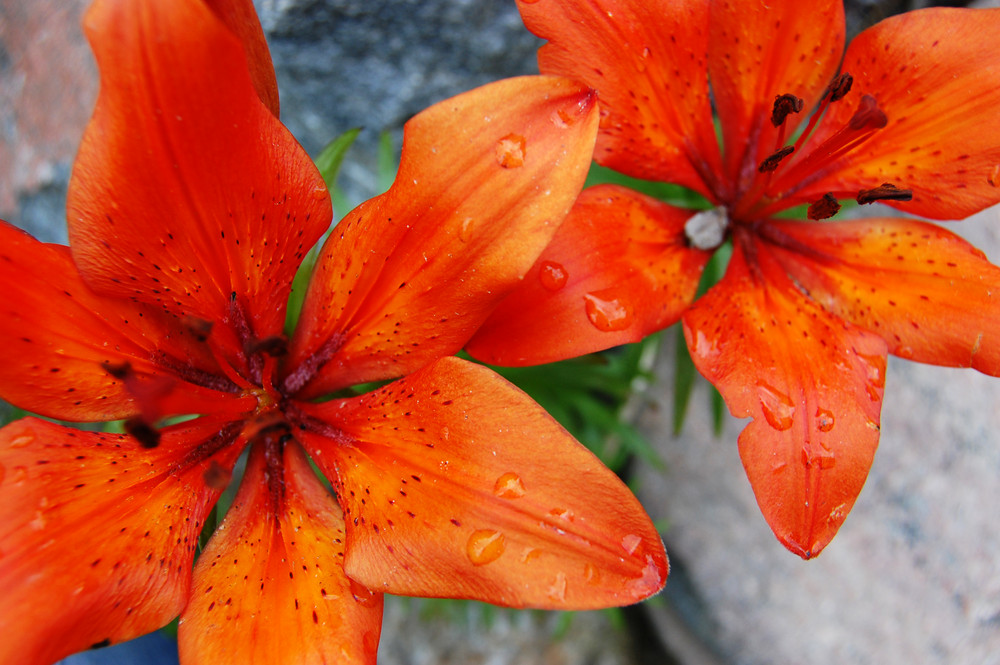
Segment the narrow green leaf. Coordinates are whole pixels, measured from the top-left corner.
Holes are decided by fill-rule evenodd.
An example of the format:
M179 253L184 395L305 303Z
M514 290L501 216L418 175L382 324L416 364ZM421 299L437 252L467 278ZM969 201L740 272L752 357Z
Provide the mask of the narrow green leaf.
M398 158L394 147L391 133L388 131L384 131L380 134L376 159L376 177L378 193L382 193L386 191L391 187L398 169Z
M315 163L331 193L335 190L337 177L348 150L360 134L361 128L354 128L345 132L327 144L316 158Z

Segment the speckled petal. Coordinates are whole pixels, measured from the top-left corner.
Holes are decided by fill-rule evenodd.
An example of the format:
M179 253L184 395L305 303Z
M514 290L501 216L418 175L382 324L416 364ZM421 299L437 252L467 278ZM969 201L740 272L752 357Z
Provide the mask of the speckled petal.
M347 573L372 588L396 594L476 599L507 606L558 609L586 609L635 603L659 591L667 575L667 561L659 535L637 500L616 476L525 395L485 367L447 357L414 374L361 397L310 406L307 412L338 435L335 440L307 429L302 442L333 483L344 508L347 532Z
M221 422L199 419L164 431L159 447L148 451L123 435L82 432L30 417L0 428L0 589L4 589L0 612L0 662L22 665L47 665L74 652L128 640L161 627L177 615L187 602L193 559L202 526L241 449L232 443L237 431Z
M181 662L220 665L303 665L317 663L374 663L380 634L383 597L345 576L343 567L344 527L342 512L333 497L320 483L297 443L273 438L258 442L251 450L245 474L232 508L200 557L194 573L191 601L182 614L178 635Z

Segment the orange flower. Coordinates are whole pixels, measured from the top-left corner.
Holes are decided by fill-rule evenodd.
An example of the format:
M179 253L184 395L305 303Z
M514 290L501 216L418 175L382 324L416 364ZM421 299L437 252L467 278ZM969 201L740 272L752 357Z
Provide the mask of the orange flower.
M359 207L338 225L322 249L294 335L282 336L293 274L331 222L330 196L312 162L277 119L277 92L267 51L250 2L98 0L85 21L101 71L100 97L75 165L69 198L70 248L43 244L0 222L0 396L42 416L81 421L125 420L128 435L101 434L29 417L0 429L0 663L47 664L75 651L119 642L160 627L180 613L179 646L183 663L375 662L384 592L478 599L515 607L588 608L637 602L662 588L668 566L657 532L627 488L526 396L485 368L451 357L536 258L580 191L599 120L592 92L567 79L535 76L496 83L429 108L408 123L399 177L391 190ZM246 471L232 508L193 567L195 549L210 511L247 446ZM362 396L315 400L353 384L404 377ZM333 485L332 495L312 471L309 457Z
M971 367L992 375L1000 374L1000 271L977 250L941 227L905 218L831 222L843 198L877 202L935 219L961 218L1000 201L1000 51L1000 10L931 9L893 17L861 33L844 52L844 15L840 0L781 2L674 0L520 0L519 5L527 27L549 41L538 53L543 73L574 76L598 91L602 117L594 159L631 177L682 184L706 197L714 208L699 212L680 209L616 185L588 188L520 288L507 298L468 346L473 355L504 365L546 362L631 342L680 320L697 369L719 389L734 416L753 418L739 438L740 453L763 514L783 545L806 559L819 553L837 531L865 482L878 441L887 353L930 364ZM715 249L729 241L733 251L725 277L692 305L702 270ZM777 220L776 213L807 203L809 221ZM717 142L713 105L722 130Z

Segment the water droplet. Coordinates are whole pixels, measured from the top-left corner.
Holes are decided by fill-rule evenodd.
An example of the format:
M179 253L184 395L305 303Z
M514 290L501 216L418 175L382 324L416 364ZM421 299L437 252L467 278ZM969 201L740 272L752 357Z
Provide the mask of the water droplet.
M775 460L772 464L772 472L779 473L783 471L787 466L787 462L783 460Z
M504 474L498 478L495 484L494 492L497 497L508 499L515 499L523 497L526 491L522 480L516 473L509 472Z
M376 595L367 587L349 578L349 587L355 601L366 607L370 607L376 604L377 600Z
M795 408L790 398L783 393L764 383L758 383L758 394L765 419L775 430L784 431L792 427Z
M650 56L651 52L649 48L645 47L642 52L639 60L637 63L637 69L640 73L645 71L647 66L646 62Z
M584 569L584 580L590 584L595 585L600 583L601 576L600 572L595 565L591 563L586 563Z
M634 595L637 599L646 597L656 592L663 587L665 578L660 568L656 563L652 556L647 554L646 557L646 564L643 569L641 576L629 581L627 585L627 590Z
M802 454L803 465L807 468L817 467L822 470L833 468L836 462L833 452L828 450L822 450L817 453L803 447Z
M995 165L987 178L987 181L991 186L996 187L1000 186L1000 164Z
M312 197L318 200L322 200L325 198L329 198L330 195L328 190L324 187L317 187L312 190Z
M542 553L542 551L536 548L529 548L524 548L521 558L521 563L526 563L539 557Z
M526 143L524 137L516 134L509 134L498 141L495 149L496 157L498 164L504 168L515 168L523 165L526 152Z
M599 112L599 129L606 129L610 128L615 124L608 109L602 107Z
M25 433L17 436L10 440L9 447L12 448L23 448L31 444L35 439L34 435Z
M640 536L633 534L629 534L622 538L621 545L626 552L630 555L632 555L638 547L642 540Z
M15 466L12 471L12 479L15 484L20 484L27 480L28 476L28 471L26 467L22 466Z
M914 352L912 348L904 345L905 346L900 346L895 349L894 354L898 357L909 360L914 357Z
M558 263L550 261L543 261L540 267L539 275L539 279L543 287L550 291L558 291L564 287L568 279L568 274L564 267Z
M470 536L467 543L467 556L474 565L479 566L493 562L501 556L505 549L505 537L501 532L493 530L476 530Z
M550 598L558 602L564 602L565 600L567 585L567 579L565 573L561 572L557 572L554 582L547 588L547 593Z
M47 522L41 510L36 510L35 517L29 524L30 527L35 530L42 530L47 526Z
M834 526L841 524L846 517L847 509L846 503L837 506L832 510L828 516L827 521L829 525Z
M585 294L584 298L586 314L590 322L598 329L605 332L622 331L631 325L633 317L629 307L618 298L610 296L606 291Z
M832 412L826 409L821 408L817 408L816 415L818 429L823 432L827 432L833 429L835 422L835 418Z
M440 429L440 437L442 441L446 441L449 439L450 433L449 429L446 425Z
M561 129L567 128L575 123L576 119L574 115L560 108L559 110L553 111L550 117L551 122L557 127Z
M337 600L341 596L328 592L325 588L321 590L321 597L325 600L330 601ZM357 599L357 595L355 593L355 599Z
M475 220L470 217L466 217L462 222L459 228L459 233L458 231L459 239L463 242L468 242L472 236L475 226Z
M551 516L567 522L573 522L575 518L575 514L571 510L567 509L559 508L550 510L549 515Z

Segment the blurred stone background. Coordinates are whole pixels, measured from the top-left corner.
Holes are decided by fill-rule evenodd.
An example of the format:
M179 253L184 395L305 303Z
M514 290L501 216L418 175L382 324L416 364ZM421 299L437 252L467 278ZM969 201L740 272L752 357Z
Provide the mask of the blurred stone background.
M729 418L721 438L711 435L707 386L700 385L683 435L671 437L671 338L667 334L657 383L645 397L639 422L666 461L666 470L643 469L637 480L640 494L653 516L666 522L665 540L674 566L665 592L653 602L620 613L581 613L567 625L559 614L498 612L491 617L474 604L459 607L460 616L441 616L420 603L388 602L380 662L384 664L519 665L594 665L679 663L683 665L837 663L1000 664L1000 530L993 501L1000 499L1000 382L973 372L890 362L882 420L882 442L866 487L837 538L818 559L804 563L781 548L759 514L737 455L735 440L743 424ZM512 1L505 0L258 0L258 8L272 48L282 100L282 118L312 155L341 132L362 125L366 130L350 154L340 182L356 202L374 193L375 144L379 131L392 130L398 143L402 122L428 104L496 78L535 72L534 52L539 42L523 29ZM96 70L79 26L85 0L0 0L0 216L48 241L64 241L64 197L72 159L96 94ZM66 665L176 664L176 654L156 635L144 640L70 658ZM954 227L1000 263L1000 219L993 209ZM859 0L848 4L852 32L915 4L903 0Z

